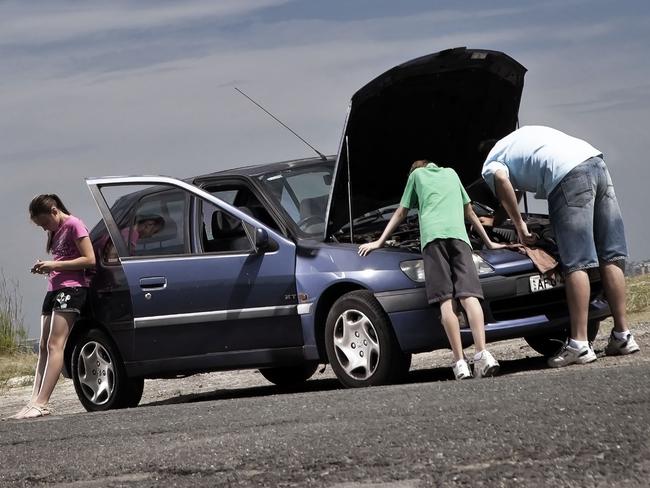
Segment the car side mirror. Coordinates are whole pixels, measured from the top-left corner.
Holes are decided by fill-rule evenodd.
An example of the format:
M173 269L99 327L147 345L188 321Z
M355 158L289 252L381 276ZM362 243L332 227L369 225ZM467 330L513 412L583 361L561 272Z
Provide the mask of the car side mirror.
M270 248L270 241L268 233L265 229L261 228L255 228L255 249L256 253L262 253Z

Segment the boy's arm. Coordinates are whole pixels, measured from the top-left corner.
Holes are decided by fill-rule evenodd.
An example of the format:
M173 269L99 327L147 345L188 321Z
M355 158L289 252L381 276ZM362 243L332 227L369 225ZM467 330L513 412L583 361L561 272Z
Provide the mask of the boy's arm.
M359 247L358 253L360 256L364 256L376 249L383 247L385 242L399 225L406 217L408 213L408 209L404 207L400 206L393 214L382 234L379 239L369 243L363 244Z
M494 179L496 195L512 220L517 232L519 240L522 244L531 244L535 242L535 236L530 233L525 222L523 220L519 211L516 194L514 189L505 171L503 170L497 170L494 175Z
M464 204L464 212L466 219L470 221L474 230L478 233L488 249L497 249L504 248L507 246L504 244L492 242L485 230L478 217L473 210L471 203Z

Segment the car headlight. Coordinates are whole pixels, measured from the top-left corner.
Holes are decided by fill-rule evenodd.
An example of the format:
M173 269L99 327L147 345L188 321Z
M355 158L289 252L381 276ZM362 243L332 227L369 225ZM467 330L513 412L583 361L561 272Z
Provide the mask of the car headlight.
M416 282L424 282L425 278L423 260L419 259L417 260L410 260L401 262L400 265L401 270L407 275L407 277Z
M481 275L489 274L494 272L494 268L488 263L480 256L472 252L472 257L478 274Z
M416 282L425 282L425 277L423 259L411 260L401 262L400 265L401 270L407 275L407 277ZM490 274L494 272L494 268L479 255L472 253L473 260L477 273L480 275Z

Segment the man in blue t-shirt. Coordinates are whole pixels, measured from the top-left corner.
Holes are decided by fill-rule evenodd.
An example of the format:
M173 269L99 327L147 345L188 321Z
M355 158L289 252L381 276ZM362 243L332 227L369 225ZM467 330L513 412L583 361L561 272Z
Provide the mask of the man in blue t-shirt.
M548 199L550 219L565 274L566 291L571 321L571 338L560 351L548 361L550 367L560 367L571 364L584 364L596 360L596 356L588 341L587 331L590 285L587 269L599 268L607 298L613 315L614 325L606 350L607 355L629 354L640 350L627 326L625 310L625 296L624 261L627 256L623 222L610 176L600 151L584 141L570 136L558 130L542 126L525 126L496 141L486 157L482 171L483 178L501 202L515 226L520 242L530 244L535 241L519 211L515 190L534 192L536 198ZM487 151L490 141L483 141L481 149Z

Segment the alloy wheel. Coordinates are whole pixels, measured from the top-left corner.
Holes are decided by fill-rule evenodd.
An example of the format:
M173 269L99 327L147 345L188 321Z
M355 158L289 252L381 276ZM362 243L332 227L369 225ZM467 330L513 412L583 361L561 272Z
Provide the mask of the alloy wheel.
M356 310L345 310L338 318L334 327L333 338L333 343L338 361L347 375L358 380L365 380L371 377L377 368L380 357L380 346L377 331L369 318L361 312Z
M90 341L84 345L79 354L79 359L76 373L83 393L89 401L97 405L101 405L105 403L110 399L115 387L115 371L113 362L111 356L103 345L95 341Z

